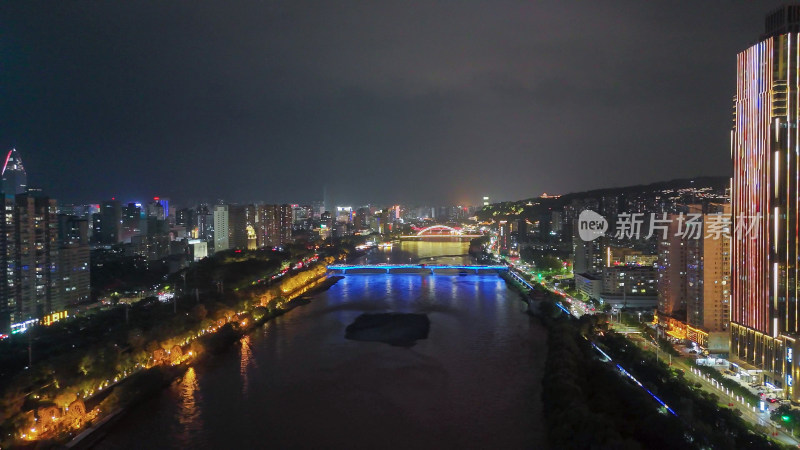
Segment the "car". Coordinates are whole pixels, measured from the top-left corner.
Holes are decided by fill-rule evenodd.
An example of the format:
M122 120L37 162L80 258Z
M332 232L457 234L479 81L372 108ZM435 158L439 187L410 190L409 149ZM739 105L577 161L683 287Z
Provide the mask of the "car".
M766 400L770 403L775 403L779 402L778 398L770 397Z

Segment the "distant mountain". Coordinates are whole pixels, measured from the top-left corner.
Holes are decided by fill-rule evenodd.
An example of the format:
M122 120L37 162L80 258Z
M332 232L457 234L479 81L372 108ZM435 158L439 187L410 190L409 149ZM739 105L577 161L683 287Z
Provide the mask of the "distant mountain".
M708 177L686 178L657 182L645 185L639 185L620 187L604 188L587 191L571 193L559 197L559 199L567 199L567 203L573 199L580 198L589 198L606 196L611 195L645 193L662 191L670 189L681 189L709 187L715 190L725 190L728 186L730 181L730 177L718 176L706 176Z
M604 188L566 194L558 197L535 197L527 199L493 204L484 207L477 213L479 220L489 220L494 218L514 216L519 217L533 217L547 210L559 210L574 200L585 200L594 199L599 201L604 197L614 196L631 197L654 197L681 190L702 190L719 195L723 195L728 187L730 181L728 177L718 176L705 176L707 177L685 178L662 181L644 185Z

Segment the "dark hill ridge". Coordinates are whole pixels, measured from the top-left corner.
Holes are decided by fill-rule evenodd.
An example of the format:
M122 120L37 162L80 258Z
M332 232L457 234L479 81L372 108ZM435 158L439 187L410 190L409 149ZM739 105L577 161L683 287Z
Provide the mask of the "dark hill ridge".
M695 188L696 189L709 188L711 192L721 195L729 185L730 177L720 176L706 176L702 177L677 179L646 184L596 189L587 191L569 193L556 198L548 198L536 197L515 201L496 203L483 208L478 214L479 219L484 220L505 216L533 217L544 211L553 210L560 210L575 200L592 199L599 200L607 196L630 197L645 197L659 195L665 191Z
M558 200L565 199L566 203L574 199L599 197L608 195L631 194L635 194L660 191L670 189L679 189L709 187L715 190L724 190L730 182L730 178L726 176L703 176L705 177L674 179L675 180L664 181L643 185L636 185L620 187L603 188L580 192L571 193L561 196ZM533 198L525 201L535 201L541 199Z

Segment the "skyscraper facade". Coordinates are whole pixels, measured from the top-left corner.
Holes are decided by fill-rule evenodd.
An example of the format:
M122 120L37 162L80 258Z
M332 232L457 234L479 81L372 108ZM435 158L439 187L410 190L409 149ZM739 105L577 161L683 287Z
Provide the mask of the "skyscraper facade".
M25 193L27 190L27 176L18 153L15 148L7 153L2 171L2 192L6 195L16 195Z
M245 249L255 249L257 246L255 229L257 220L256 207L251 204L244 205L229 205L229 224L230 248Z
M734 170L731 193L734 236L731 241L731 264L732 293L731 316L731 356L762 369L765 380L783 389L790 398L797 399L799 391L793 388L794 380L799 376L797 359L800 313L798 302L798 261L800 246L799 213L800 192L797 149L800 145L800 15L800 6L781 7L766 18L766 31L760 41L738 54L734 125L731 150Z
M728 353L728 336L730 309L730 205L710 204L681 206L682 214L670 214L666 235L660 236L658 244L658 321L670 331L678 327L678 333L669 333L674 336L691 340L713 353ZM684 236L682 231L689 231L688 235ZM691 231L696 226L697 232Z
M122 209L121 202L117 200L104 201L101 207L100 212L94 215L94 231L92 237L95 243L103 245L114 245L120 242L122 226Z
M203 240L209 243L209 249L212 254L213 252L213 233L214 229L213 224L213 215L209 210L207 205L203 204L198 206L195 213L195 227L192 233L195 238Z
M36 196L28 194L16 195L11 226L13 227L13 240L7 248L9 265L12 275L8 292L12 323L40 317L53 311L57 304L57 289L58 227L56 201L43 196Z
M13 250L15 245L14 214L14 200L13 196L1 195L0 200L4 212L0 216L0 263L2 263L2 283L0 283L0 333L7 333L10 329L12 312L15 306L11 296L12 289L14 289L15 269Z
M690 240L683 239L677 229L682 225L677 214L670 214L666 236L661 236L658 242L658 260L657 264L658 280L658 311L659 317L666 317L686 321L687 288L687 273Z
M58 255L56 293L55 298L52 302L52 311L62 311L71 306L86 302L90 299L90 252L88 236L88 221L75 216L60 214L58 218Z
M278 246L283 245L292 241L293 212L291 205L286 204L278 205L259 205L256 212L258 217L257 222L256 233L259 247L270 246Z
M132 237L142 233L143 212L141 206L135 203L128 203L127 206L122 207L121 212L121 230L119 240L122 242L130 242Z
M698 303L690 301L688 305L688 317L689 325L700 328L709 333L713 341L713 333L720 332L727 332L730 326L731 286L730 232L717 238L710 230L713 216L708 214L704 216L704 237L699 241L700 247L699 269L700 275L700 283L696 287L701 301ZM726 218L730 217L730 205L725 205L718 214Z
M229 205L215 205L213 211L214 244L214 251L217 252L227 250L230 248L229 241L229 234L230 230L229 225Z

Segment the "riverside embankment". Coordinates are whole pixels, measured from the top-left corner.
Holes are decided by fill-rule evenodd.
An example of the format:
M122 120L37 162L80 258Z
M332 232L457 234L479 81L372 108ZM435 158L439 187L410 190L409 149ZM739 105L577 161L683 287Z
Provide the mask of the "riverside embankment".
M122 324L129 334L124 347L114 341L113 334L109 336L107 350L101 347L83 351L84 357L68 355L38 364L37 369L48 378L38 382L45 386L35 391L7 388L3 395L3 405L13 405L19 412L4 407L3 414L14 419L16 433L10 427L2 445L54 445L79 433L151 393L181 374L187 365L228 347L254 328L302 303L297 299L307 293L322 289L336 280L327 278L326 266L335 260L333 256L319 260L307 258L302 269L283 273L281 278L267 286L253 285L224 296L218 295L203 303L195 303L186 298L174 306L153 304L137 305L130 314L132 325ZM163 318L156 322L151 317L155 314ZM142 323L150 324L150 328L138 328ZM79 371L77 377L70 375L71 370Z
M481 447L528 448L545 440L540 386L545 356L545 329L526 313L526 305L497 275L377 275L348 275L324 292L310 295L309 303L269 321L244 337L235 348L190 371L158 396L151 396L110 428L97 448L251 447L338 448ZM430 321L429 334L409 348L379 342L347 340L345 329L364 313L424 314ZM367 260L404 262L413 257L441 263L467 263L466 247L457 242L439 245L438 250L430 243L403 243L391 250L368 255Z

